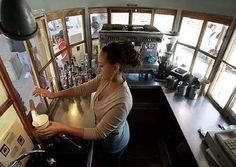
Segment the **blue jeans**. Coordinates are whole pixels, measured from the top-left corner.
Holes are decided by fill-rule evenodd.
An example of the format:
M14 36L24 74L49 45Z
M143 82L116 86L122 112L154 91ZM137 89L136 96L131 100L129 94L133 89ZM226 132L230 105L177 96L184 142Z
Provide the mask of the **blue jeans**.
M20 60L21 64L22 62L23 68L24 73L30 72L30 68L28 59L26 50L25 52L18 52L18 56Z
M120 151L116 153L105 153L103 154L104 158L104 167L120 167L121 165L121 158L125 151L126 150L127 146Z
M100 162L102 166L103 167L120 167L121 165L121 160L122 156L126 150L128 145L127 145L121 150L115 153L107 153L102 151L99 145L99 142L95 142L94 149L94 154L95 154L99 155L100 158L102 158ZM94 156L97 157L96 155ZM92 162L95 163L97 162Z

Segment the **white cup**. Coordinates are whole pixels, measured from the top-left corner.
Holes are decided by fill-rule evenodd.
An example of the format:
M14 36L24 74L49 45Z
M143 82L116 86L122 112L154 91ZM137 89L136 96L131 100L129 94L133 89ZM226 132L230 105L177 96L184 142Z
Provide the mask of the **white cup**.
M44 114L40 115L38 115L32 123L33 126L37 129L43 129L47 127L48 127L49 123L49 120L48 115Z

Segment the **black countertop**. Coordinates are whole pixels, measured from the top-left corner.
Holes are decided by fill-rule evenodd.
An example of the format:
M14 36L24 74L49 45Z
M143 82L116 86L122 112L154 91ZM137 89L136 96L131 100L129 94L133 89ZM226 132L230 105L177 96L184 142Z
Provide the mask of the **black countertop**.
M195 159L200 167L205 167L209 166L209 165L206 159L205 151L206 147L203 142L203 137L199 134L198 129L202 128L208 131L216 130L220 130L218 126L218 124L227 124L225 120L223 118L206 97L202 96L194 100L188 99L184 98L186 97L177 96L172 92L173 93L167 92L169 91L164 88L163 88L165 95L170 106L185 138L193 154Z
M207 97L201 96L194 100L188 99L182 96L176 96L174 92L167 89L163 86L161 86L165 96L175 117L180 128L186 140L197 163L201 167L205 167L209 166L205 153L206 146L203 142L203 138L200 135L198 131L199 128L202 128L208 131L215 130L220 130L217 124L222 124L227 125L227 123L220 114L214 107L210 102ZM146 80L139 77L139 74L130 74L126 75L126 79L131 88L151 88L163 85L163 83L159 83L151 79Z

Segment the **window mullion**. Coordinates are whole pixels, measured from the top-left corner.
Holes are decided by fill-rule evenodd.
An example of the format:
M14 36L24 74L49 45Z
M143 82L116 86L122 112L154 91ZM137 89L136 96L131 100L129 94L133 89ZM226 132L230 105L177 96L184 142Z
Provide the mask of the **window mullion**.
M195 49L195 47L181 42L177 41L177 44L179 44L187 47L193 49Z
M129 12L129 17L128 24L131 25L132 25L133 15L134 11L133 13L133 10L129 10L128 14Z
M190 67L190 70L188 71L192 72L195 61L196 60L197 54L200 49L201 44L204 34L205 31L207 26L207 21L204 20L201 30L201 31L199 35L198 41L196 46L195 49L192 60Z
M154 21L155 11L156 10L152 9L151 20L150 21L150 25L154 26L153 25ZM173 24L172 23L172 25L173 25Z
M235 87L227 102L225 105L223 110L225 111L229 111L231 108L233 104L233 100L235 99L236 93L236 87Z
M216 75L224 56L225 50L226 52L227 47L230 42L230 40L233 35L234 30L236 22L234 20L231 25L230 25L226 34L220 50L219 51L212 69L213 69L210 74L209 77L209 81L212 82L215 77L215 75ZM208 90L209 91L211 89L212 85L211 83L210 86Z

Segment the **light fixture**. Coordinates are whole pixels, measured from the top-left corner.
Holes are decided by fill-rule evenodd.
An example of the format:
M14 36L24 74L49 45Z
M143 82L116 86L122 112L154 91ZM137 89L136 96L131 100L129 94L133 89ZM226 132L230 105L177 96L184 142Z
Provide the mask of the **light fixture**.
M2 32L8 37L12 39L19 40L21 40L20 41L29 39L35 36L37 32L38 28L38 26L32 13L32 11L30 7L25 0L2 0L1 9L1 20L0 27Z

